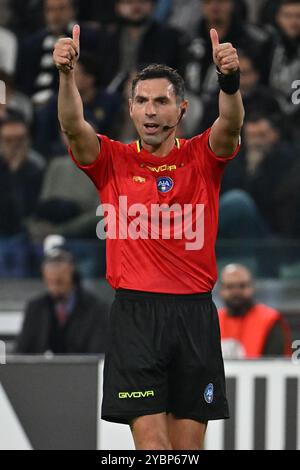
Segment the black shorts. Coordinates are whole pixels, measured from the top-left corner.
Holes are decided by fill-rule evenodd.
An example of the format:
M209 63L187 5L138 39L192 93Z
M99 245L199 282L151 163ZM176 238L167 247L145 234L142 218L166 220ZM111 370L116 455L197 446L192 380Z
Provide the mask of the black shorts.
M182 295L156 294L136 291L118 290L111 311L109 349L105 359L102 413L102 420L126 424L136 417L162 413L171 413L179 419L191 419L205 424L210 420L225 419L229 417L225 388L224 368L221 349L219 324L217 311L210 294Z

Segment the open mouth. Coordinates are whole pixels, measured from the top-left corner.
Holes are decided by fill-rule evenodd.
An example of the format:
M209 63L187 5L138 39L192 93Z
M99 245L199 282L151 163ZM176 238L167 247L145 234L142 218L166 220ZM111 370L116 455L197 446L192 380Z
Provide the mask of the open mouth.
M147 123L143 125L145 126L144 127L147 133L152 134L156 133L160 126L158 124L152 123Z

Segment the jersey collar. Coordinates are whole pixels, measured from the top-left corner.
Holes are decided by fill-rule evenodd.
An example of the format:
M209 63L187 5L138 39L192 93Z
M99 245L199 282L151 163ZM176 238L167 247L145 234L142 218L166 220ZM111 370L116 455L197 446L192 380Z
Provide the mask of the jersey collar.
M141 153L142 149L143 149L141 140L137 140L139 141L136 141L137 152L140 153ZM175 140L175 145L179 151L180 147L181 149L181 144L179 139L177 137Z
M142 146L141 140L136 141L135 145L138 155L143 158L143 159L155 164L159 162L163 162L165 163L169 161L172 161L174 157L181 148L182 146L180 139L176 138L175 140L175 144L173 148L170 152L169 154L164 157L157 157L154 155L145 150Z

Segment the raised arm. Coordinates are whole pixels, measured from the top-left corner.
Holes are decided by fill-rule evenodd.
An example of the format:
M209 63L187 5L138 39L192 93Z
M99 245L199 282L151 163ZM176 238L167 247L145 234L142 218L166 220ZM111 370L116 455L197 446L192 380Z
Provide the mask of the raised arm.
M245 113L241 94L239 90L232 93L235 83L238 79L239 61L236 49L229 43L220 44L218 34L216 30L212 29L210 33L211 35L214 62L219 69L219 73L223 74L221 77L226 89L228 88L227 92L220 90L219 101L219 116L212 127L210 138L210 146L214 153L218 156L228 157L232 155L238 146Z
M54 61L59 70L60 80L58 102L58 116L62 131L66 134L73 154L77 161L82 165L91 165L96 159L100 150L100 142L94 130L84 118L83 105L76 83L74 70L79 57L80 47L80 29L79 25L75 25L73 29L73 38L65 38L61 39L56 43L53 55Z

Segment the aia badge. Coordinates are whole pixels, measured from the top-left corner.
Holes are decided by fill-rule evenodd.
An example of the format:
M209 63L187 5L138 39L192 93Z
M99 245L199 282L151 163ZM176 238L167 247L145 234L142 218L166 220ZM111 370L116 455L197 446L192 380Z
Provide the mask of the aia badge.
M174 187L174 182L172 178L168 177L161 177L157 179L157 188L159 192L165 194L171 191Z
M214 386L213 384L209 384L206 388L204 394L204 398L207 404L212 404L214 400Z

